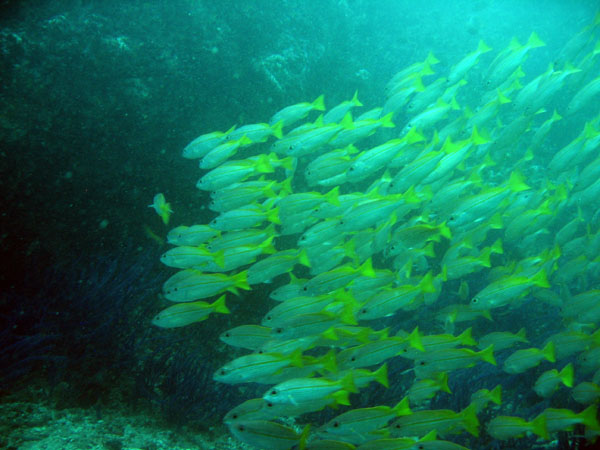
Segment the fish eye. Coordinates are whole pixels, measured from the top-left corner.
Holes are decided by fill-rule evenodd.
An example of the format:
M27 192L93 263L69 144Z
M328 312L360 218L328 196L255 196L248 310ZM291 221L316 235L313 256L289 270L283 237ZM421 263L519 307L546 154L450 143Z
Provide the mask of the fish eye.
M366 314L367 313L367 309L365 308L364 307L361 311L362 314Z
M273 405L271 402L267 402L266 405L266 406L270 408L274 406Z
M219 372L220 375L225 375L226 373L227 372L223 369L222 368Z
M239 416L235 413L233 414L232 415L231 417L234 419L237 419Z
M420 366L424 366L425 365L425 361L420 361L419 364Z
M173 292L177 292L178 291L178 287L174 287L173 290Z
M304 292L308 291L308 287L306 286L304 286L303 289L303 291L306 291Z
M352 362L355 362L356 361L356 357L354 355L351 359Z
M277 395L278 391L277 393L277 390L272 390L270 393L270 395Z
M356 169L352 166L350 166L349 169L349 171L353 171Z
M479 301L477 297L475 297L470 301L474 304L478 303L478 301Z
M283 331L283 329L281 328L277 328L275 331L276 333L281 334Z
M272 317L270 316L266 316L266 318L264 319L268 320L272 320Z
M230 333L226 333L225 332L224 337L230 337L231 336Z
M245 426L243 425L238 425L238 427L237 427L239 431L245 431Z
M333 427L337 428L340 425L338 421L336 421L333 423Z
M407 347L406 349L405 347L402 351L405 353L409 352L408 351Z

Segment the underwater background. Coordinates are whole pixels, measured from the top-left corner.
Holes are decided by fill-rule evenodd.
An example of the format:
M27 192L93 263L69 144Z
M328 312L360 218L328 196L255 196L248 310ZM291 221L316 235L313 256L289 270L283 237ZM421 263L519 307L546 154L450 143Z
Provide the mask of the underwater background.
M214 314L204 321L177 328L157 327L151 322L167 304L163 285L175 272L159 260L168 249L167 232L178 225L208 224L219 214L209 209L211 194L195 185L206 172L181 153L199 135L266 121L285 107L323 96L327 110L351 98L356 91L363 106L354 116L388 102L389 81L400 71L435 54L434 75L423 75L423 92L484 41L491 48L466 75L451 116L422 132L427 140L460 115L468 116L486 103L488 67L515 37L524 45L533 31L545 43L522 57L522 87L547 70L549 62L579 68L542 107L506 149L493 150L494 168L481 176L487 188L499 187L517 169L541 201L517 212L499 211L512 218L527 210L541 212L553 220L505 235L496 229L481 249L502 238L504 254L493 254L491 268L465 276L471 294L458 279L444 285L442 300L404 314L359 323L374 330L411 331L417 326L422 334L460 333L472 326L475 340L492 331L527 331L528 347L541 349L551 335L576 330L580 350L516 376L501 371L502 364L514 349L496 353L497 367L485 363L449 372L450 394L440 393L425 409L463 411L476 390L502 385L502 403L479 413L479 437L463 431L439 437L473 449L518 448L587 448L594 437L584 438L584 424L594 432L594 420L577 418L539 442L533 435L503 441L489 434L486 427L495 416L516 416L531 420L547 408L567 409L576 414L588 407L574 401L566 385L545 399L531 389L543 371L575 365L575 383L592 381L596 366L581 368L581 353L599 348L594 336L599 318L580 321L556 301L591 291L592 299L581 308L594 310L598 275L598 204L594 196L573 202L582 170L596 160L600 96L595 95L575 113L566 114L570 100L600 74L596 1L333 1L191 1L20 1L0 0L0 185L2 189L0 299L0 448L26 449L41 448L269 448L254 436L233 438L222 418L244 400L262 397L268 386L254 383L226 384L213 380L214 371L245 353L218 338L225 331L244 324L258 324L275 303L268 294L289 281L287 274L227 297L230 314ZM464 303L498 276L487 278L488 273L554 249L553 236L577 218L571 239L586 238L567 255L544 254L552 296L526 292L526 305L504 305L492 311L493 323L482 317L450 327L435 316L449 304ZM311 412L281 423L299 433L286 444L277 439L271 448L290 448L299 443L303 426L311 424L308 448L318 448L316 430L344 410L400 403L414 380L409 359L389 358L388 367L389 388L373 384L349 396L351 405ZM409 282L423 279L430 270L441 283L443 253L455 242L443 235L427 258L413 248L416 263ZM356 146L362 151L401 136L411 117L406 104L393 113L394 128L383 129ZM591 129L582 139L592 147L584 160L548 168L554 155L578 137L588 122ZM555 110L563 117L530 159L525 159L526 144ZM481 131L496 140L518 114L499 110ZM328 193L335 185L306 185L301 173L313 156L304 155L291 191ZM589 38L571 60L559 60L566 44L588 27ZM356 184L340 181L340 193L362 192L383 175L383 169ZM172 209L168 226L148 205L162 192ZM273 240L275 252L294 248L302 230ZM373 267L401 272L389 258L373 256ZM525 245L525 238L542 234L551 240ZM465 170L485 161L481 151ZM272 139L251 154L268 153ZM430 210L421 205L406 220ZM456 142L471 135L471 128L453 138ZM506 97L514 100L521 88L514 88ZM462 227L450 227L455 240ZM317 121L317 111L304 121ZM441 225L442 213L431 222ZM469 230L458 243L467 243ZM279 173L278 183L290 176ZM556 193L564 184L565 197Z

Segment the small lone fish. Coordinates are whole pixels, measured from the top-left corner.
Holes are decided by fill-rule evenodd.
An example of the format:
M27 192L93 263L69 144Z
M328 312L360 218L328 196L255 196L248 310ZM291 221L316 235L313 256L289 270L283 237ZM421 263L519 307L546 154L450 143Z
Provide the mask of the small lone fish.
M153 208L156 212L162 219L164 224L166 225L169 223L170 215L174 212L171 208L170 203L166 202L164 194L160 193L154 196L152 204L147 207Z

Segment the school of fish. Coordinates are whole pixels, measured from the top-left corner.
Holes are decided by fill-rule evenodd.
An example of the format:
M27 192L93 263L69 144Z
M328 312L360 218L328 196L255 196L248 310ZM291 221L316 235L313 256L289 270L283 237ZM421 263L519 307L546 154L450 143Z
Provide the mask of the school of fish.
M600 394L600 106L600 14L560 49L550 49L534 31L524 43L514 37L505 49L494 51L484 41L443 73L436 69L440 61L432 54L400 71L387 84L383 106L363 111L357 95L328 110L322 97L282 108L265 123L250 124L199 136L183 149L183 157L197 161L202 172L196 188L210 192L211 223L174 227L166 237L172 247L161 256L162 263L176 270L163 285L163 297L173 304L157 314L152 324L166 328L186 326L229 311L227 304L244 301L244 292L260 286L271 295L260 300L273 306L259 323L241 325L223 332L219 338L241 354L215 371L214 382L264 384L264 396L246 400L226 415L223 421L237 439L260 449L465 449L455 441L464 435L501 441L536 436L542 443L576 427L592 442L600 433L596 409ZM549 407L532 417L506 413L502 382L470 393L470 403L460 410L430 409L431 399L453 395L450 388L456 371L483 368L515 378L538 400L568 397L570 409ZM373 382L387 387L397 382L387 372L389 363L400 361L412 380L390 404L355 408L352 401ZM527 58L544 46L550 57L546 71L527 70ZM326 423L307 423L305 414L335 407L335 417ZM160 193L151 205L167 224L173 210ZM539 311L554 311L549 335L538 336ZM515 318L511 329L497 325L507 316Z

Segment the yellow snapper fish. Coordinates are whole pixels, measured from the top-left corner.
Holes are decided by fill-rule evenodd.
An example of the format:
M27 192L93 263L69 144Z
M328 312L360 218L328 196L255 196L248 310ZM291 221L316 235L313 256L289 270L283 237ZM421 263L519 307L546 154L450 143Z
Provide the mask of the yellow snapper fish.
M272 382L269 377L285 367L292 366L303 367L302 354L298 351L291 355L286 355L275 353L255 353L239 357L231 361L215 371L213 379L222 383L233 384L249 382L254 382L266 384L271 384Z
M312 441L306 445L305 450L355 450L356 446L350 443L328 439L317 439Z
M338 206L340 205L340 201L338 197L339 193L339 186L336 186L326 193L322 194L318 192L311 192L293 193L282 198L277 202L280 218L284 223L288 217L293 217L300 214L305 215L317 207L326 202Z
M528 433L532 433L544 439L549 440L549 436L545 418L540 415L530 422L520 417L508 416L495 416L487 425L487 431L493 438L501 440L523 437Z
M332 312L325 311L296 315L292 315L281 322L273 331L273 337L282 340L298 338L315 335L321 335L333 340L338 339L333 328L343 324L357 325L351 310L346 308L340 311Z
M538 150L543 143L555 123L562 119L562 115L561 117L555 109L552 116L539 126L535 132L529 144L529 148L533 151Z
M339 352L336 357L339 368L344 369L367 367L373 366L381 363L389 358L400 355L408 342L415 349L423 349L417 327L415 330L406 337L383 337L378 340L347 348Z
M240 147L252 144L252 141L245 135L238 139L227 141L227 140L211 150L200 159L199 167L203 169L212 169L224 162L232 156L235 155Z
M572 99L567 108L568 113L572 114L580 110L590 103L595 96L600 93L600 75L581 88L581 89Z
M221 132L217 131L201 135L188 144L183 151L183 157L189 159L200 159L213 149L225 141L229 133L230 133L235 129L235 125L225 132Z
M352 374L348 374L344 379L338 380L331 380L324 378L300 378L287 380L267 390L263 396L266 401L276 404L295 405L299 405L324 398L333 398L337 403L347 405L349 404L348 397L348 393L358 392L353 381Z
M421 93L427 91L421 79L418 75L416 75L406 79L402 87L397 88L392 95L388 97L383 107L379 116L390 114L394 115L399 111L406 107L412 96L416 93Z
M477 49L467 55L459 62L453 66L448 77L448 83L455 83L462 79L478 62L481 55L486 53L492 50L483 40L480 40Z
M170 230L167 235L167 243L180 246L200 246L220 234L220 231L210 227L207 225L199 225L185 226L181 225Z
M376 132L377 129L382 128L392 128L396 126L392 121L393 113L389 113L380 118L372 119L367 119L352 121L352 117L349 111L342 120L340 124L343 128L330 142L331 145L338 147L344 147L350 144L352 144L369 136Z
M486 81L489 88L490 87L495 87L505 80L508 75L524 61L528 53L531 49L541 47L546 45L535 32L532 32L526 44L522 46L515 37L514 37L504 55L497 62L497 64L492 63L490 74Z
M471 404L475 406L476 413L478 414L485 409L490 402L498 405L502 405L502 398L501 385L497 385L496 387L491 390L485 389L481 389L475 392L471 396Z
M466 431L474 436L479 436L479 421L477 417L473 406L470 405L463 410L459 412L443 409L414 411L412 414L400 417L389 426L392 436L424 436L433 429L441 436L447 435L454 432Z
M507 358L504 363L503 368L504 371L511 374L516 374L525 372L530 369L537 366L545 359L551 362L555 362L554 349L554 344L550 341L543 349L531 348L516 351Z
M411 346L407 345L403 348L401 356L411 359L420 359L423 355L423 351L428 352L461 346L473 346L478 343L472 338L472 328L468 328L457 336L449 334L426 335L420 336L420 340L422 347L422 349L411 348ZM402 329L397 335L403 337Z
M564 359L585 351L600 344L600 330L595 331L592 335L574 329L560 332L554 334L547 339L546 342L553 342L555 347L555 356L557 360ZM584 319L586 314L582 313L580 317Z
M568 409L547 408L537 417L543 417L545 420L548 432L553 433L559 431L565 431L572 430L576 424L582 424L596 432L600 430L600 425L597 419L597 405L591 405L580 413L576 413Z
M241 325L239 326L221 333L219 337L222 341L231 346L236 347L243 348L256 351L262 348L266 343L272 339L271 334L271 328L257 325Z
M405 194L387 195L386 196L380 195L376 192L371 193L368 198L343 214L339 226L340 231L348 232L364 230L388 218L395 212L396 219L400 218L406 214L411 210L417 208L421 200L414 192L407 191Z
M171 208L170 203L167 203L165 197L162 193L159 193L154 196L152 204L147 206L154 209L156 213L160 216L164 224L166 225L169 223L170 217L173 212Z
M363 106L363 104L359 101L358 96L358 91L355 92L351 100L348 100L343 102L329 110L323 117L323 123L327 124L330 123L337 123L341 121L348 111L349 111L353 108Z
M167 280L163 285L163 293L167 299L176 302L189 302L200 299L210 297L225 291L236 293L238 288L249 290L250 286L247 283L245 270L234 275L229 275L218 273L206 273L193 269L185 269L176 273Z
M490 256L493 251L493 247L485 247L478 256L466 255L461 257L455 258L447 253L442 260L442 273L445 280L449 280L460 279L469 274L491 267Z
M439 391L445 392L450 394L451 392L448 386L448 373L444 372L435 375L434 379L427 379L415 380L408 391L408 397L411 404L418 405L423 403L435 397Z
M160 261L167 266L182 269L200 266L209 262L213 262L224 268L223 250L213 253L205 248L198 246L179 246L169 250L161 255Z
M412 450L469 450L463 446L450 441L440 440L436 439L428 440L421 439L416 443L408 449Z
M415 63L403 69L395 74L386 86L385 90L388 97L392 95L406 83L406 80L411 80L415 77L420 78L434 73L430 66L440 63L440 62L431 51L424 61Z
M290 125L307 116L312 110L323 111L325 110L324 100L324 96L322 94L312 102L303 102L288 106L274 114L269 121L269 124L273 125L281 122L284 127Z
M470 112L468 116L467 127L472 128L470 127L476 126L480 128L489 124L489 122L496 118L505 104L511 103L511 99L508 97L506 92L499 88L497 88L495 92L496 95L487 102L481 106L474 112Z
M291 158L278 159L275 154L262 154L257 156L239 160L230 160L211 170L201 177L197 182L196 187L201 190L210 191L216 191L229 186L235 183L241 182L253 175L269 173L273 173L278 164L283 164L289 169L291 169Z
M241 441L254 447L272 450L286 450L301 442L304 447L304 442L308 434L310 426L306 426L301 433L290 427L274 422L263 420L257 420L253 421L236 421L232 423L227 423L229 429L232 434Z
M445 153L441 151L426 151L415 160L406 165L399 171L396 174L389 183L388 194L394 194L408 191L412 186L420 184L424 178L430 174L435 168L445 155Z
M262 204L254 203L231 210L222 213L211 221L209 225L213 228L222 231L229 231L250 228L261 224L266 221L274 223L279 223L279 212L278 208L271 209Z
M245 246L258 245L269 239L273 239L278 236L273 223L265 228L254 228L229 231L221 234L203 245L212 252L217 252L221 250L228 249L240 246Z
M442 76L420 89L415 89L415 92L412 98L406 106L405 111L407 114L414 115L418 114L428 107L436 102L436 100L442 96L448 84L448 78L443 76Z
M384 167L402 151L405 146L411 145L426 140L416 129L412 129L403 138L390 140L385 143L370 149L364 151L357 155L351 164L348 169L347 179L352 182L362 179Z
M349 369L336 372L334 371L327 376L333 379L339 379L344 378L347 374L351 372L356 387L360 389L368 386L372 382L374 381L389 389L389 384L387 368L387 363L385 363L376 370L370 371L366 369Z
M446 137L441 150L444 154L430 174L425 177L420 184L424 185L432 183L442 178L451 173L462 164L465 159L468 158L473 151L475 146L483 145L489 143L490 139L480 134L475 125L469 138L454 142L453 143L450 136Z
M305 251L296 249L289 249L280 251L256 262L247 269L247 280L250 285L269 282L276 277L283 274L288 273L298 264L310 267L310 262Z
M501 307L506 305L523 295L529 289L535 286L546 288L550 287L543 268L532 277L528 277L519 275L513 275L499 279L491 283L485 288L477 293L472 299L470 303L470 307L477 310L490 309Z
M274 414L272 414L266 406L266 402L261 398L253 398L248 400L247 400L228 411L223 418L223 422L228 425L230 425L235 422L244 421L264 420L268 420L278 417Z
M413 302L418 296L428 292L436 292L433 282L432 272L428 272L417 285L403 285L379 290L357 310L357 318L360 320L371 320L392 315L399 310Z
M600 398L600 387L596 383L590 382L581 382L573 388L571 392L573 399L577 402L581 404L587 405L597 403Z
M429 352L425 351L419 359L415 360L414 367L415 376L419 379L428 378L439 372L450 371L468 367L474 367L480 360L496 366L496 361L493 352L493 345L483 350L477 352L467 348L450 348L431 351Z
M521 343L527 343L529 342L526 337L526 328L521 328L517 333L503 332L491 332L481 337L477 346L481 349L488 347L489 345L493 345L496 352L510 348Z
M511 193L524 191L531 188L524 183L524 179L521 173L517 171L513 171L507 183L497 187L484 189L479 193L473 196L467 198L461 202L448 219L447 224L452 227L458 227L466 225L468 223L476 223L492 216L499 206Z
M305 295L312 296L329 293L349 284L354 279L361 275L372 277L376 276L373 270L371 259L367 259L361 266L355 267L351 264L346 264L337 267L324 273L319 274L311 279L304 285L302 289Z
M206 320L211 313L216 313L229 314L230 312L225 303L225 295L223 295L212 303L201 301L175 304L158 313L152 320L153 325L163 328L172 328L185 326L195 322Z
M254 143L262 143L267 141L271 135L278 139L282 139L282 132L283 122L279 122L272 125L266 123L248 124L231 131L226 137L227 140L237 140L243 137L244 135Z
M262 326L277 327L282 326L294 317L304 314L317 313L325 310L328 306L336 301L335 295L321 295L317 296L302 296L286 300L285 302L279 304L270 310L263 318L261 322Z
M211 200L208 207L211 211L222 213L227 211L270 198L275 198L279 195L285 195L289 183L285 180L279 183L273 180L268 181L261 177L260 179L235 183L219 190L211 192Z
M323 186L337 185L346 180L346 172L353 161L351 155L359 151L351 144L341 149L336 149L321 155L310 161L304 172L306 182L310 186L318 185Z
M274 237L272 236L258 244L249 244L226 248L216 252L214 258L196 266L195 267L205 272L227 272L252 263L262 254L273 254L277 252L275 248L272 244Z
M552 369L541 374L536 381L533 389L540 397L547 398L551 396L561 383L567 387L573 387L573 382L574 372L572 363L568 363L560 372L556 369Z
M451 110L458 110L461 108L453 97L451 103L446 102L443 98L439 98L436 103L424 111L409 120L409 121L402 130L401 135L405 136L412 128L416 128L422 131L432 127L437 122L446 117Z
M391 420L397 417L412 414L406 397L393 407L383 406L354 409L341 414L335 417L317 430L317 435L322 438L328 438L339 439L357 444L364 442L367 436L383 427Z

